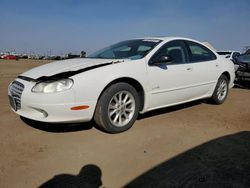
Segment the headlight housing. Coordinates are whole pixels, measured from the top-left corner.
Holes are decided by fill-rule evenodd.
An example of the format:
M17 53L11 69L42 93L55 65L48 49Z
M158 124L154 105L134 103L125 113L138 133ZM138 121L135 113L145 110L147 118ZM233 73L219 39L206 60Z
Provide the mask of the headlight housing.
M32 92L39 93L54 93L64 91L69 89L73 86L73 82L74 83L72 79L61 79L59 80L51 80L37 83L32 89Z

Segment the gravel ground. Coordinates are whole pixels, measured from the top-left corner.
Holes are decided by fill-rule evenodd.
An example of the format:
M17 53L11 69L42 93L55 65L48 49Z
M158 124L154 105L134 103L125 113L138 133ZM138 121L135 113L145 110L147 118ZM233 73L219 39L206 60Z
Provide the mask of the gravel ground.
M219 106L209 104L204 101L193 102L187 104L154 111L140 116L132 128L126 132L114 135L105 133L95 128L93 123L86 123L70 125L58 125L44 124L23 120L10 110L7 94L8 84L20 73L31 68L49 62L23 60L15 61L0 60L0 146L0 187L18 188L23 187L27 188L40 187L112 187L202 187L250 187L250 93L249 89L235 88L231 89L228 98L224 104Z

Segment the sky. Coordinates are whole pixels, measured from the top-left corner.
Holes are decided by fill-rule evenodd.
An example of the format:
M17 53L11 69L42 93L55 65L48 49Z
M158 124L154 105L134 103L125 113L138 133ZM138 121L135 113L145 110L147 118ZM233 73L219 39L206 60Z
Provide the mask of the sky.
M52 54L61 55L69 52L78 53L83 50L88 54L104 47L120 41L134 38L152 36L177 36L186 37L202 41L207 41L213 45L217 50L238 50L242 51L244 46L250 46L250 0L0 0L0 52L9 51L14 51L18 53L30 53L46 55Z

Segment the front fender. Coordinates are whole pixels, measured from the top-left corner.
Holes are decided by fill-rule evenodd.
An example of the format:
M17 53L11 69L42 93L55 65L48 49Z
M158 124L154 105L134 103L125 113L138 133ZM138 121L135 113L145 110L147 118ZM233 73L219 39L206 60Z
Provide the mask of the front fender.
M74 85L72 89L74 89L75 97L75 102L86 101L90 101L95 102L95 106L98 99L101 94L106 87L115 80L123 78L130 78L135 80L140 83L146 93L148 89L147 86L148 85L146 68L144 59L138 60L120 63L102 67L95 69L79 74L75 75L71 77L74 81Z

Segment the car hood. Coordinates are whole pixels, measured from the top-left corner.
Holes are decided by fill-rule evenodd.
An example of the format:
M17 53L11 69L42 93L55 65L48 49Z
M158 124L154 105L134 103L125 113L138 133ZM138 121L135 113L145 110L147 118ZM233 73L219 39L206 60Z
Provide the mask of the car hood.
M75 73L79 72L84 72L84 70L88 70L96 68L114 63L120 62L123 60L111 59L105 59L85 58L79 58L77 59L73 59L58 61L51 63L46 64L32 69L28 71L21 74L20 76L32 78L33 79L37 79L43 77L50 77L50 76L62 74L68 72Z

